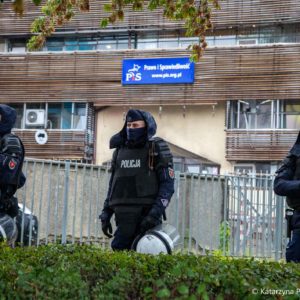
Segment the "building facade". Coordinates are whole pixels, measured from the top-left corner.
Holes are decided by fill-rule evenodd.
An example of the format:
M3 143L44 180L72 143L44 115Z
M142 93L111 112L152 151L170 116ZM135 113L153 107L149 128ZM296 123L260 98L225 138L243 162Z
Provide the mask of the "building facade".
M208 47L201 61L195 64L195 79L193 84L121 85L123 59L156 58L177 58L190 56L187 46L193 42L197 42L197 38L186 38L183 23L166 20L160 11L127 12L124 20L105 29L99 28L99 20L104 14L99 2L91 0L90 12L80 14L50 37L41 51L30 53L26 51L26 41L30 35L30 23L40 14L39 9L27 1L23 19L16 18L10 8L10 2L4 2L0 9L0 102L14 106L18 112L18 120L15 131L24 139L28 156L59 159L84 160L101 164L111 159L111 151L108 147L109 138L122 127L125 112L131 107L149 110L158 122L158 135L172 144L190 153L194 160L182 165L179 155L176 169L194 172L224 173L230 171L270 173L274 171L295 140L300 127L300 2L295 0L282 1L276 0L271 1L231 0L222 1L222 9L213 16L214 29L207 34ZM48 140L46 144L40 145L35 142L34 136L37 129L46 129Z

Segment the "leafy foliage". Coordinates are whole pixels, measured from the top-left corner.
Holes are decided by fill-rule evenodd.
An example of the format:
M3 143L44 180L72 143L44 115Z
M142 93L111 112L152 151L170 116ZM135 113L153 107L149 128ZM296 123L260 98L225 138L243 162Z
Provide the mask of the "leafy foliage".
M134 11L146 9L150 11L161 8L165 17L174 21L185 20L186 34L188 36L199 37L199 43L190 46L192 49L192 60L198 61L202 55L204 50L208 46L205 39L206 31L212 28L211 18L213 9L220 9L220 0L151 0L147 1L141 0L111 0L111 2L103 5L103 10L109 14L107 18L100 20L100 26L105 27L119 20L122 21L124 18L124 12L125 8L129 8ZM42 7L43 16L38 18L33 22L31 31L34 35L27 44L29 50L37 50L41 48L45 42L46 38L52 34L58 26L62 26L69 21L80 11L82 12L89 11L89 0L47 0L46 4ZM23 15L23 0L15 0L13 3L13 8L18 15ZM36 5L40 4L41 0L32 0Z
M219 299L261 299L261 295L252 294L253 289L266 289L295 290L299 288L300 270L299 265L249 259L238 259L208 256L202 257L191 255L163 255L157 256L143 255L132 252L114 252L104 251L94 246L56 245L12 249L3 244L0 248L0 287L2 299ZM274 299L274 295L263 295L263 299ZM298 295L292 296L288 299L297 299Z

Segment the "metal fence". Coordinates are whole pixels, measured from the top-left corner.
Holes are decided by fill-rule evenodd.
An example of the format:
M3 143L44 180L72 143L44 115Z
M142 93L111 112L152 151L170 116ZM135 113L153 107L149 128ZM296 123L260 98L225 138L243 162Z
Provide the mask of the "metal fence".
M211 254L214 250L225 255L264 257L273 258L277 260L283 257L286 241L285 220L284 216L285 202L283 198L275 195L273 191L273 176L269 175L245 176L226 176L182 174L176 173L175 190L172 200L167 210L167 222L175 226L181 235L180 247L181 251L203 254ZM107 168L91 165L66 162L26 159L23 170L27 178L27 183L17 194L20 203L29 208L38 219L37 245L56 242L65 243L96 243L104 247L109 247L109 241L102 234L99 218L106 195L110 174Z

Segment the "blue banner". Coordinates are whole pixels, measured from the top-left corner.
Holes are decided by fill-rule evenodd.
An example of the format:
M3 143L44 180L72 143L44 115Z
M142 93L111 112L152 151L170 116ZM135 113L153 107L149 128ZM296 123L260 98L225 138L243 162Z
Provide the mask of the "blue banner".
M123 59L122 80L122 85L145 84L169 84L192 83L194 82L194 63L189 60L188 56L183 58L162 58L140 59Z

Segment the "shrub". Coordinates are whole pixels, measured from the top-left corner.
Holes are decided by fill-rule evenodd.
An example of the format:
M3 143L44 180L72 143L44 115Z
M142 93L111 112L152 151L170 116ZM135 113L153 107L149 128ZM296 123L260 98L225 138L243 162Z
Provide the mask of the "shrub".
M3 244L0 247L0 299L162 299L275 299L281 299L280 291L290 291L289 299L298 299L300 294L297 294L300 280L300 266L281 262L267 261L252 259L243 259L207 256L184 255L180 254L155 256L138 254L134 252L116 252L104 251L94 246L66 245L68 246L53 245L12 249Z

